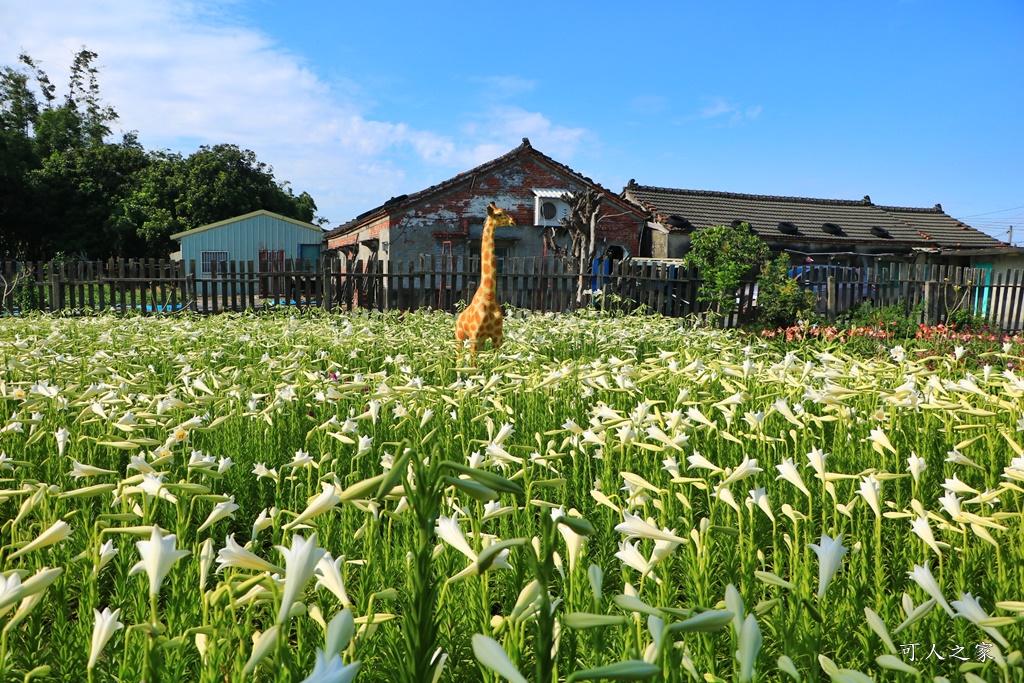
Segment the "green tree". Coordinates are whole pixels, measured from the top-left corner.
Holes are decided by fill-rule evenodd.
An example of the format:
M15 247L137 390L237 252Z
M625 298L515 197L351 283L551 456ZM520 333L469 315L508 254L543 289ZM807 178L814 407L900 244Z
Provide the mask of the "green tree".
M34 260L51 258L58 253L91 258L122 257L165 257L173 248L169 235L263 208L307 223L315 220L316 203L306 191L296 196L286 182L277 182L270 166L259 161L254 152L231 145L204 146L188 157L167 151L145 152L133 131L118 142L108 141L118 113L102 99L98 79L97 54L83 47L75 56L70 71L70 87L62 100L43 69L28 54L19 56L20 68L0 68L0 257Z
M709 303L712 317L717 319L733 309L741 278L754 267L766 259L770 253L768 248L753 232L746 222L734 227L720 225L700 230L692 233L690 250L684 258L685 263L698 269L702 280L698 294L698 300Z
M39 161L31 136L32 128L39 112L39 104L29 85L29 75L9 67L4 67L0 72L0 255L20 255L30 220L36 209L30 195L29 174L32 169L38 167Z
M255 152L233 145L224 144L213 146L203 146L187 158L168 151L148 152L146 165L135 174L129 189L120 199L111 221L118 231L134 231L150 254L165 256L175 248L170 235L262 209L307 222L314 222L316 206L308 192L295 196L286 182L275 181L271 167L258 160Z
M185 177L181 199L181 210L189 229L253 211L263 209L308 222L313 220L316 206L309 194L296 198L286 183L279 183L274 179L272 167L258 160L254 152L228 143L211 146L205 145L186 159L184 166Z
M798 281L789 275L790 265L789 257L782 255L772 261L768 261L763 264L758 280L758 322L765 326L775 328L793 326L801 317L810 315L814 311L816 300L814 292L802 290Z

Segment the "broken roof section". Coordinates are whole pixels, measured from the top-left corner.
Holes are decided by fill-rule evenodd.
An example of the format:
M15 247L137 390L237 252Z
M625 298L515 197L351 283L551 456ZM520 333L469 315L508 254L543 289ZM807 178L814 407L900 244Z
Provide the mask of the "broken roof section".
M631 179L622 195L650 211L655 219L671 232L686 233L717 225L729 225L747 222L758 236L767 241L859 245L885 245L922 248L967 249L1009 247L1010 246L949 216L938 204L932 208L894 207L874 205L866 195L862 200L834 200L664 188L640 185Z

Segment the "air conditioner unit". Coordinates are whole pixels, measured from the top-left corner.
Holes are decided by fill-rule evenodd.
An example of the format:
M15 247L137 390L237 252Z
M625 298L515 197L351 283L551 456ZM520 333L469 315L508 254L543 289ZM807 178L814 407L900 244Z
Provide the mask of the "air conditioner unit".
M560 221L569 215L569 205L560 199L539 196L535 198L535 225L540 226L551 227L560 225Z

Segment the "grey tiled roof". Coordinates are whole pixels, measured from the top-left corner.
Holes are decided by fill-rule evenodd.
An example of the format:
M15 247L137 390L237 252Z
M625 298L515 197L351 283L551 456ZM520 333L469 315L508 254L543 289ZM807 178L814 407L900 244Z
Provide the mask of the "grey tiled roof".
M872 204L868 196L859 201L788 197L677 189L638 185L631 180L622 194L651 211L657 220L674 231L686 232L718 225L729 225L738 220L747 222L761 238L775 242L813 242L837 244L870 244L928 248L971 247L975 248L1005 246L1003 243L950 217L938 206L931 208L884 207ZM796 225L797 234L786 234L779 228L780 222ZM841 233L835 234L822 230L825 223L838 225ZM880 237L878 228L885 231Z
M1003 245L1004 243L953 218L947 214L938 205L932 209L922 208L894 207L879 206L879 208L894 216L900 222L926 234L935 242L946 248L988 248Z

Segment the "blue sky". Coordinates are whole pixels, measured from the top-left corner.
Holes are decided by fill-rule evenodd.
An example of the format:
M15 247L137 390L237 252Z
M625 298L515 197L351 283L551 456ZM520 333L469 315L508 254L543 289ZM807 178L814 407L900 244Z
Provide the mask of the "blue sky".
M618 192L631 177L641 184L750 193L852 199L869 195L876 204L943 207L948 213L1003 239L1010 225L1024 244L1024 5L1018 0L971 3L934 1L792 2L656 2L627 4L602 2L394 3L234 0L217 2L68 0L28 3L0 0L0 63L11 64L26 49L63 88L72 55L83 44L100 54L102 92L121 115L120 129L139 131L143 145L190 153L200 144L235 143L252 149L297 191L309 191L333 226L398 194L414 192L508 151L528 135L536 148Z

